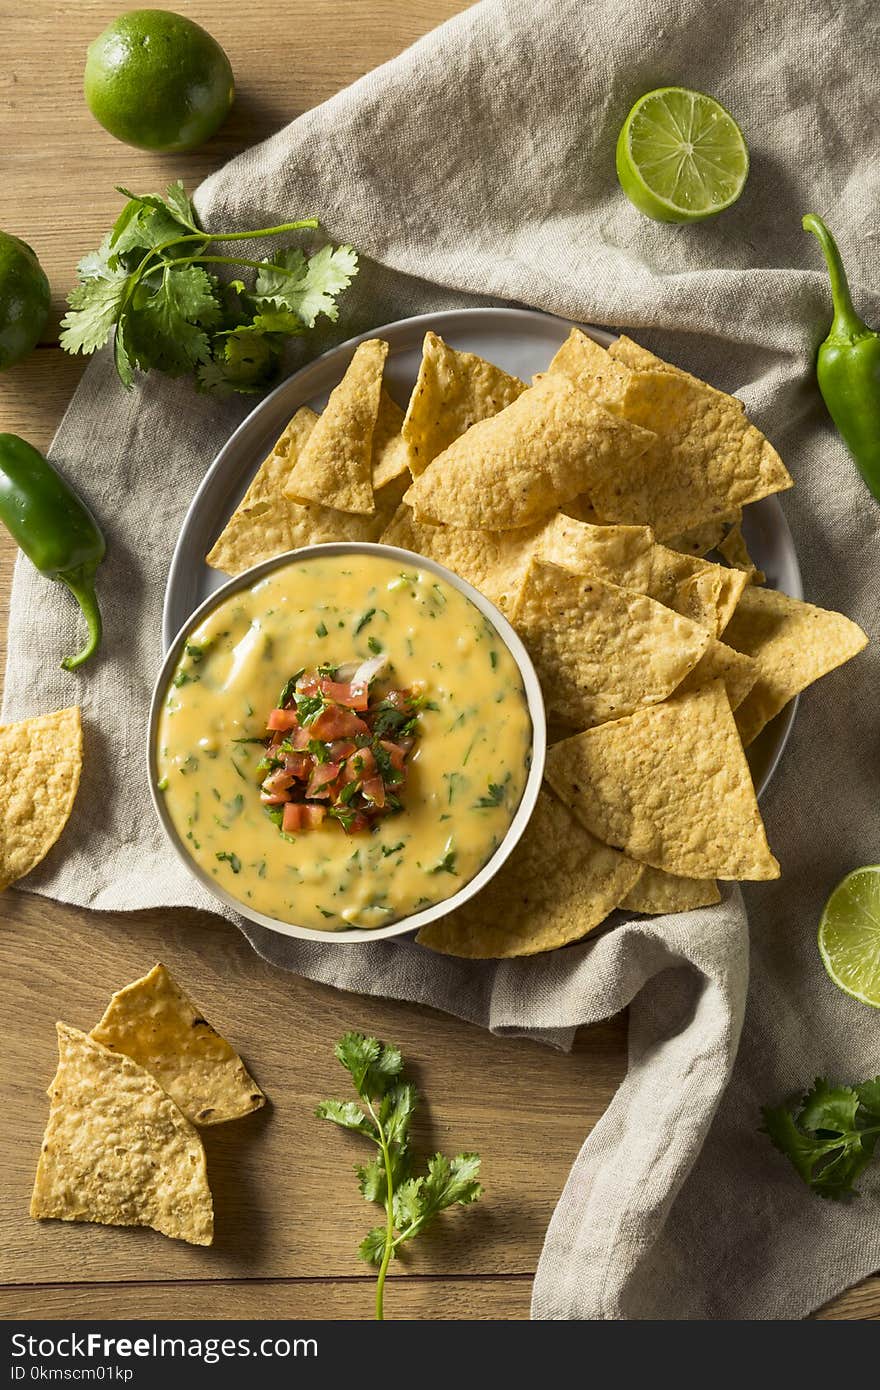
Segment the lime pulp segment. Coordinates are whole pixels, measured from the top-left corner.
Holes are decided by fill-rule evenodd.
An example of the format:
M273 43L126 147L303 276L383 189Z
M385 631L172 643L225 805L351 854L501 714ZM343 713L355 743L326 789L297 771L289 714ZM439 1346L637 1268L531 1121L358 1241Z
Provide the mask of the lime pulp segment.
M696 221L715 214L730 206L741 195L749 170L748 150L742 132L725 108L706 94L669 86L647 94L635 103L620 133L617 151L617 168L622 188L639 209L657 220Z
M855 870L845 877L828 899L821 918L818 941L821 956L830 977L842 990L870 1006L880 1007L880 864Z

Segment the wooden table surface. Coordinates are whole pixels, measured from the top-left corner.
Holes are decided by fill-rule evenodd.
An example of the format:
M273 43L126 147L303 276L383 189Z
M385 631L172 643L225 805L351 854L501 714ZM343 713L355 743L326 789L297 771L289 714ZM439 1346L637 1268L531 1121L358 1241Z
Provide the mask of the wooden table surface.
M391 1318L527 1318L530 1286L548 1220L581 1141L607 1105L625 1070L625 1019L581 1031L572 1055L562 1056L537 1045L491 1038L478 1029L425 1009L346 995L269 967L221 919L191 911L97 914L10 891L0 902L4 1011L0 1152L3 1160L0 1307L4 1317L371 1317L372 1277L354 1255L373 1215L358 1195L351 1167L361 1152L357 1141L310 1118L317 1099L338 1092L345 1077L332 1056L333 1040L350 1027L399 1042L430 1102L417 1130L418 1147L474 1148L483 1155L486 1198L471 1211L455 1211L395 1269L385 1305ZM148 191L180 176L190 188L230 156L272 132L465 7L462 0L237 0L175 0L173 8L208 26L230 56L237 79L238 99L229 123L203 151L183 157L157 157L120 145L95 124L80 95L85 46L119 10L137 7L117 0L2 0L0 227L33 243L53 285L53 314L40 350L0 378L0 426L46 448L84 368L56 346L57 325L78 257L97 245L119 209L116 182ZM113 990L144 972L160 957L178 974L208 1015L241 1049L272 1102L264 1112L205 1134L217 1213L216 1244L206 1251L142 1231L30 1221L27 1206L47 1108L44 1091L54 1067L56 1017L88 1030ZM880 1319L880 1278L840 1297L821 1316ZM5 534L0 537L0 625L4 631L14 549Z

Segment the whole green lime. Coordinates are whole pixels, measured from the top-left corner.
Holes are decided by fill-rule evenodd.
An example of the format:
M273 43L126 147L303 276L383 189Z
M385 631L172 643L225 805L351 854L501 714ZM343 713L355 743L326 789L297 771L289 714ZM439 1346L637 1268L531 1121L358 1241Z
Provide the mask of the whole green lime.
M34 251L25 242L10 234L0 231L0 371L24 358L37 343L45 326L50 307L50 291L47 278Z
M129 145L158 152L190 151L210 139L226 118L234 100L234 80L230 63L222 47L200 25L172 12L144 8L120 16L89 46L84 77L84 96L93 115L109 133Z

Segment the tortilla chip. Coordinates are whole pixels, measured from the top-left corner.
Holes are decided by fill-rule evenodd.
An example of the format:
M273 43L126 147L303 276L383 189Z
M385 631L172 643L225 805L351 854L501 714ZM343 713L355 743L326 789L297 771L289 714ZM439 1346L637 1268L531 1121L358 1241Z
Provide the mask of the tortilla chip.
M313 504L300 504L286 499L283 489L289 473L318 418L310 408L304 407L298 410L273 450L257 472L247 492L206 558L207 565L231 575L237 575L266 559L293 549L334 541L377 541L399 503L408 479L408 473L395 479L376 493L376 513L369 518Z
M645 453L653 436L602 409L561 375L547 375L494 417L478 422L437 457L415 481L405 497L419 521L481 529L507 530L531 524L588 489L587 483L597 471L611 476L619 469L627 470L636 458Z
M58 839L70 816L80 781L82 762L82 736L80 708L70 707L62 710L0 727L0 794L4 807L0 832L0 891L27 874L41 862Z
M694 556L704 556L717 547L727 532L731 523L735 523L741 518L741 509L737 509L731 513L701 524L674 536L666 538L665 543L670 548Z
M650 527L584 524L559 512L540 533L537 551L542 557L580 572L590 572L622 587L643 593L715 633L720 632L729 620L748 579L721 566L681 554L655 542Z
M439 336L429 331L425 336L419 374L410 399L403 425L403 436L410 449L410 467L414 478L423 472L430 462L476 422L492 417L509 405L526 389L526 384L476 355L451 349Z
M522 584L529 561L542 528L541 524L506 532L481 531L455 527L433 526L417 522L408 506L402 504L380 538L382 543L397 546L438 561L470 583L501 609L507 610Z
M565 342L553 358L548 368L548 374L563 374L576 386L583 390L600 404L611 410L615 410L615 403L622 403L630 373L628 367L619 365L606 349L578 328L573 328Z
M713 878L705 880L679 877L650 867L645 867L640 877L620 904L621 909L652 915L668 915L692 910L704 906L712 905L720 901L720 894L717 883Z
M213 1029L161 962L142 978L114 994L100 1022L91 1030L91 1037L109 1049L129 1057L149 1072L193 1124L206 1126L237 1118L264 1106L265 1098L232 1046Z
M526 956L556 949L582 938L602 922L634 884L641 871L639 865L599 843L580 826L565 807L542 791L527 829L505 865L476 897L454 912L420 929L416 939L420 944L447 954L478 959Z
M593 835L638 861L683 877L762 880L778 878L779 866L769 849L749 771L722 681L716 681L698 691L681 695L567 739L548 750L545 776L552 787Z
M285 485L285 495L293 501L312 502L346 512L372 516L375 510L372 477L373 437L379 411L383 372L389 345L382 340L372 338L358 346L342 379L330 396L327 405L302 448Z
M565 503L561 509L563 514L578 520L595 524L600 524L599 517L586 494L581 494Z
M723 642L713 639L699 662L688 674L678 688L679 694L699 689L717 679L723 680L731 709L736 711L746 699L758 679L760 669L757 661L737 651Z
M540 559L533 559L511 614L512 623L523 638L540 679L549 716L584 729L631 713L636 709L664 700L701 658L711 640L709 632L647 597L605 582L593 574L584 575Z
M374 494L396 478L406 476L409 482L410 462L410 452L409 447L401 432L404 416L404 412L383 387L381 391L379 409L373 436L371 465Z
M757 569L752 560L742 533L741 525L738 520L731 528L726 535L717 545L718 551L733 569L744 573L747 580L759 584L763 584L766 577L763 572Z
M725 640L737 650L756 659L760 671L751 692L737 711L736 718L744 746L750 744L770 720L776 716L792 698L818 679L853 657L867 645L868 638L861 628L839 613L822 609L774 590L748 586L725 633Z
M616 364L622 365L636 371L645 370L656 370L687 377L692 381L702 384L699 380L678 367L657 356L625 335L621 335L608 348L609 355Z
M585 486L599 514L606 520L651 525L660 541L794 484L775 449L748 420L739 401L683 374L656 370L632 372L619 407L626 420L655 432L658 438L636 468L630 459L625 461L616 475L599 476Z
M58 1023L59 1065L51 1090L50 1112L35 1179L30 1212L33 1218L96 1222L105 1225L148 1226L172 1238L209 1246L213 1237L213 1204L207 1178L205 1154L198 1132L148 1073L129 1058L113 1052L74 1028Z

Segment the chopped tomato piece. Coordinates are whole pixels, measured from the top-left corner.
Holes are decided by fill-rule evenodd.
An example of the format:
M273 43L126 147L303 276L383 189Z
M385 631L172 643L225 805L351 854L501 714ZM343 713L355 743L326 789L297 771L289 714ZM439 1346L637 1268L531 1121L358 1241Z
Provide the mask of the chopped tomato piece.
M356 750L350 759L350 765L358 776L365 778L371 775L376 770L376 760L372 751L368 746Z
M320 806L289 802L284 809L281 828L286 833L293 833L298 830L307 830L316 828L324 821L326 814L326 807Z
M310 727L310 731L313 738L324 741L330 741L370 731L367 724L352 711L336 706L329 706L322 711Z
M320 678L320 690L325 697L339 705L359 711L366 711L369 706L369 687L365 682L351 683L342 683L333 681L327 678Z
M361 789L365 797L377 808L384 808L386 801L386 791L385 784L379 775L368 778L364 781Z
M297 727L293 732L290 741L292 748L298 752L303 752L307 750L313 735L309 728Z
M362 832L371 828L371 822L368 816L362 811L357 811L351 818L346 820L343 824L346 833L350 835Z
M311 774L313 764L312 759L307 753L297 752L292 754L288 754L285 759L285 770L292 778L306 780Z
M330 798L329 786L339 778L340 770L339 765L332 763L324 763L313 767L306 792L307 797L313 797Z
M406 750L399 745L390 741L384 740L380 740L380 745L388 755L394 770L400 772L404 770L406 759Z
M289 731L298 728L298 717L295 709L284 709L276 708L270 712L267 722L267 731Z
M329 751L331 759L339 764L356 752L357 745L353 742L349 740L334 740L329 745Z

